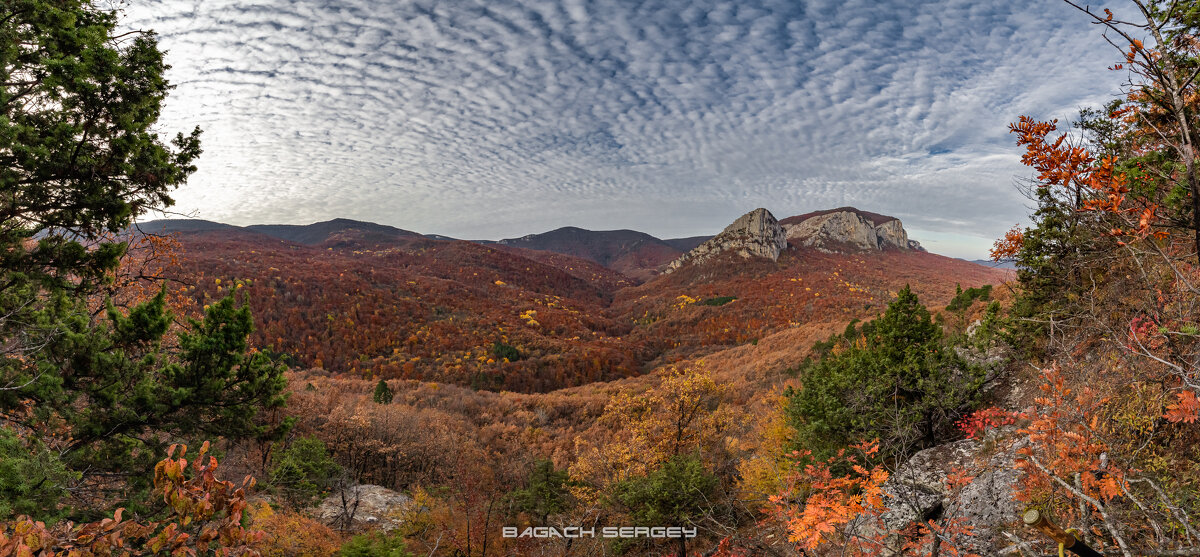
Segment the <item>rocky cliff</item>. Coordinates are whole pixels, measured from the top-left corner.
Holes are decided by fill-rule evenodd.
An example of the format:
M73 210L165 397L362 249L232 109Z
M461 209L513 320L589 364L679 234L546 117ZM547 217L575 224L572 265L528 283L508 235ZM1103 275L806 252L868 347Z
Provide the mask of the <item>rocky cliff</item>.
M848 207L843 209L817 213L786 219L783 224L787 239L800 246L811 247L828 252L854 252L875 251L887 249L923 250L917 242L910 240L900 220L861 211Z
M764 208L758 208L737 219L720 233L669 264L664 272L669 273L689 263L699 263L723 253L735 253L745 258L762 257L776 260L787 245L787 239L784 229L770 212Z

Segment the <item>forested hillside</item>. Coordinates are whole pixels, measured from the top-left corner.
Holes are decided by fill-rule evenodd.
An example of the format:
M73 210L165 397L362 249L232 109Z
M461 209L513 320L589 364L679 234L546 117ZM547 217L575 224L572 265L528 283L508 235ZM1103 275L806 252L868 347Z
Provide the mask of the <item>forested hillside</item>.
M1200 10L1188 3L1133 3L1134 20L1079 7L1119 49L1115 69L1130 78L1121 97L1066 124L1017 115L1009 130L1029 174L1023 184L1034 213L994 244L993 258L1016 263L1015 273L925 252L893 217L846 207L776 220L765 208L752 210L714 238L661 241L633 231L598 233L572 228L504 243L468 242L345 218L308 225L233 226L197 220L135 221L172 205L171 193L196 171L200 130L164 142L155 126L168 92L162 53L152 33L120 31L121 11L81 0L0 2L0 466L0 556L219 555L307 556L766 555L1200 555L1200 400L1200 168L1196 167ZM591 528L630 528L630 536L580 535Z

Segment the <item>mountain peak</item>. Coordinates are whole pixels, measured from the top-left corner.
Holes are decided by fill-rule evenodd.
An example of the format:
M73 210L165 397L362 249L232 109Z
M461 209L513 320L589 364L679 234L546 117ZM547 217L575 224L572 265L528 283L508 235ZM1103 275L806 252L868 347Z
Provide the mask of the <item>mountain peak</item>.
M669 273L688 263L699 263L723 253L735 253L744 258L761 257L776 260L787 245L786 233L774 216L766 208L759 208L745 214L726 227L722 232L669 264L665 272Z

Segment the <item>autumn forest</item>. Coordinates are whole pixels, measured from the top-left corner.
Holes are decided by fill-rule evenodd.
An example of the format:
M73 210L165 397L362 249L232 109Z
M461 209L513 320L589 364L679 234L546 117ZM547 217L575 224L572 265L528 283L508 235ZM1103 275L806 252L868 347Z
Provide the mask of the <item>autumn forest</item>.
M1031 209L1029 220L995 241L990 266L928 252L890 215L847 207L780 216L755 208L714 235L664 240L629 230L597 232L570 227L503 241L465 241L344 218L310 224L237 226L186 218L152 219L201 164L202 130L164 139L155 127L170 90L162 51L152 33L120 31L121 11L83 0L0 1L0 485L0 557L147 555L377 556L521 556L1080 555L1200 555L1200 316L1200 139L1200 7L1188 2L1128 2L1131 21L1082 5L1075 12L1106 34L1122 94L1107 104L1083 109L1069 122L1015 114L1007 133L1027 172L1016 180Z

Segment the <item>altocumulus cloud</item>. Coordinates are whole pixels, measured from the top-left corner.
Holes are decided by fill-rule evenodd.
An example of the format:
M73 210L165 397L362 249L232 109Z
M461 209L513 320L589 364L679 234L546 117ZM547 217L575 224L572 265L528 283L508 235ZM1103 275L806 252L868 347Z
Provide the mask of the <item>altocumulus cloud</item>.
M1068 119L1079 108L1111 99L1121 77L1103 69L1116 56L1079 13L1059 2L951 0L915 4L907 0L445 1L289 0L143 0L127 7L128 26L158 31L176 88L160 123L165 133L200 125L206 132L200 170L177 194L178 208L205 218L239 224L270 222L304 223L342 216L466 238L509 237L570 224L596 229L635 228L663 237L712 233L743 212L762 205L781 216L849 204L902 217L913 236L941 253L980 257L993 239L1029 212L1012 181L1026 175L1005 125L1021 114Z

